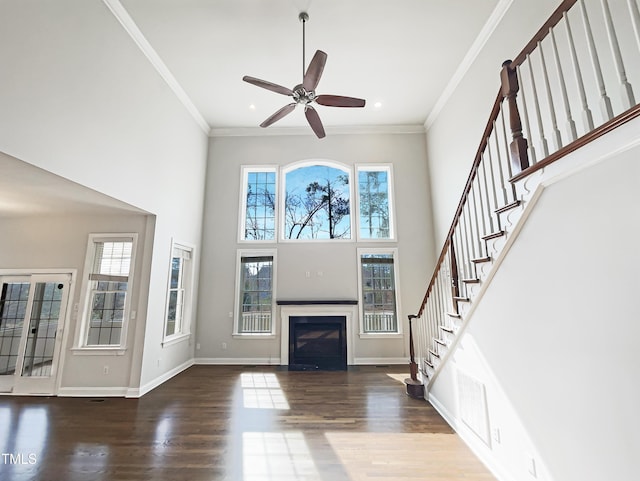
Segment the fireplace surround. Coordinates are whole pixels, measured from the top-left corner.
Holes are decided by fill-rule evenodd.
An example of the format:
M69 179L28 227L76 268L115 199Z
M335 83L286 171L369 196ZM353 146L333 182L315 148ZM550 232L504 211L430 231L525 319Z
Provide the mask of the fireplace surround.
M280 364L294 370L346 370L348 365L354 364L353 355L353 337L354 319L356 319L357 300L278 300L277 304L280 312L281 354Z

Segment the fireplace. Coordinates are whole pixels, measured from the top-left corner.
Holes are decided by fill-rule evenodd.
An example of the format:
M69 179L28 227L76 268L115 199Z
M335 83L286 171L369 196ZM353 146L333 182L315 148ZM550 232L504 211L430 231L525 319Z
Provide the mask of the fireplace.
M289 370L347 370L346 316L289 316Z
M354 319L357 319L357 300L347 299L282 300L277 301L281 323L280 328L281 340L280 362L281 366L288 366L290 370L346 370L348 365L355 364L353 344Z

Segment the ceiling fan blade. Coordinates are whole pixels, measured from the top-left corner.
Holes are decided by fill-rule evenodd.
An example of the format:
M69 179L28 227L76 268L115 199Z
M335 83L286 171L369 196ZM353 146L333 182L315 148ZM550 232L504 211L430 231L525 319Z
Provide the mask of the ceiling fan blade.
M276 92L284 95L293 96L293 91L286 87L263 80L249 76L244 76L242 81L244 81L262 88Z
M297 104L295 103L290 103L277 111L259 125L264 128L269 126L282 118L294 110Z
M308 91L315 90L319 82L327 59L327 55L324 51L317 50L312 59L303 78L303 87Z
M364 99L334 95L318 95L315 99L316 102L321 105L335 107L364 107L366 102Z
M312 106L306 105L305 108L305 115L309 124L314 132L318 138L324 138L326 134L325 133L323 125L317 112Z

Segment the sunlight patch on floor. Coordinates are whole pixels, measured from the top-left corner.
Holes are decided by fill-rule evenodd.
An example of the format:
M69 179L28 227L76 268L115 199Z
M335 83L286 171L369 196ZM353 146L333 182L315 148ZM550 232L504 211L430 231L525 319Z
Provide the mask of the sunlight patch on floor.
M303 432L288 432L284 433L272 432L244 432L243 437L243 481L321 481L322 477L318 471L304 436Z
M289 404L283 391L275 374L271 373L243 373L241 376L241 383L243 394L243 403L245 408L268 409L276 409L285 410L289 409Z
M329 432L325 435L352 481L387 481L401 479L405 481L423 481L427 479L436 479L440 481L495 481L495 479L456 434L435 433L351 433ZM416 453L425 453L417 457Z
M407 373L402 374L392 373L387 373L387 376L403 384L404 384L404 380L410 375Z

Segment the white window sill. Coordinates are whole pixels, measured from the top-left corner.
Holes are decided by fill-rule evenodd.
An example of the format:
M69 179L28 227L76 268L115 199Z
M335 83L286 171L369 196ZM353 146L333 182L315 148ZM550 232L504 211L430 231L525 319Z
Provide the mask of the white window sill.
M166 347L180 343L189 340L191 336L190 333L185 333L187 334L182 334L176 335L172 337L167 338L161 343L162 347Z
M74 355L97 356L121 356L126 353L126 349L119 347L96 347L93 346L89 347L78 347L70 349Z
M359 238L358 237L357 242L362 243L397 243L397 239L394 237L392 238Z
M360 333L359 336L362 339L399 339L405 336L401 333Z
M236 333L231 335L235 339L250 339L254 340L259 339L274 339L276 338L275 334L271 333L266 334L260 333Z

